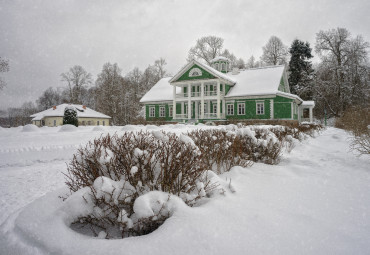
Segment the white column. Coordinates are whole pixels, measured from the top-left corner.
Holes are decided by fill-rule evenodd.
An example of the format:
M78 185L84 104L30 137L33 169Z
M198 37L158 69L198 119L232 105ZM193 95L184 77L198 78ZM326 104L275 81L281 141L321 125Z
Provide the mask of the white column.
M195 101L195 119L198 119L199 118L198 114L199 112L198 105L199 107L199 102L197 101Z
M293 116L294 112L293 105L294 107L293 102L291 102L291 117L292 121L294 118L294 114Z
M191 119L191 84L188 84L188 119Z
M301 106L302 105L298 106L298 111L297 109L298 115L298 121L301 122L302 113L301 112Z
M311 124L313 121L313 108L311 107L309 107L309 117Z
M173 85L173 119L176 119L176 85Z
M216 85L217 89L217 119L220 119L221 118L220 107L220 83L218 79L217 83L217 87Z
M201 114L200 118L203 119L204 119L204 82L201 82L201 107L200 105L201 109Z
M184 102L181 102L181 114L184 115L184 110L185 106Z
M222 101L222 118L225 119L226 117L226 103L224 98Z
M274 100L272 99L270 99L270 119L274 119Z

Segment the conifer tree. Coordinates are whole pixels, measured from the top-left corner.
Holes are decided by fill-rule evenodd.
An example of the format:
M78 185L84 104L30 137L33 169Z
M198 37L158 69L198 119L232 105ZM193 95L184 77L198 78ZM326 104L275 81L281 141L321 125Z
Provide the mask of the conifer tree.
M312 76L313 72L311 61L309 61L312 57L310 45L308 42L304 42L297 39L293 41L293 42L289 51L291 58L289 64L289 72L290 70L289 81L290 89L291 93L297 94L300 96L307 97L303 99L308 99L312 93L309 88L309 84L312 80Z
M77 112L73 107L69 107L67 106L64 111L63 124L63 125L70 124L75 126L78 127L78 123Z

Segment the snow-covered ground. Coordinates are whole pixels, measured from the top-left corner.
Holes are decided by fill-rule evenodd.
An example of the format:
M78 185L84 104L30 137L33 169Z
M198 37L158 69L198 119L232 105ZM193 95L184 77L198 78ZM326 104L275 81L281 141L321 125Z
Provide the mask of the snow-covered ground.
M53 214L63 202L57 197L65 192L64 178L62 172L66 170L66 162L70 159L78 146L104 133L124 132L124 130L152 130L158 128L153 126L145 127L127 126L98 128L86 127L60 132L60 128L43 128L36 130L24 128L0 129L0 254L259 254L370 254L370 158L366 156L358 158L349 151L348 134L339 129L329 128L313 139L311 138L297 144L291 153L284 153L281 163L274 166L262 164L255 164L249 168L235 167L220 178L231 180L236 192L217 197L200 206L176 211L159 229L149 235L116 240L103 240L78 234L56 220L60 215ZM180 125L160 127L166 131L183 132L196 127Z

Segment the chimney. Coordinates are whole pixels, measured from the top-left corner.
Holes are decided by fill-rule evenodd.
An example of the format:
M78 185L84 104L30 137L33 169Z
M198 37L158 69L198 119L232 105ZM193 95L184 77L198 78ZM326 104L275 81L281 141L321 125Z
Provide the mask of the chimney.
M83 104L83 109L87 110L86 109L86 106L84 105Z
M232 75L236 75L240 73L240 72L238 67L234 67L232 70Z
M53 110L56 110L57 107L55 106L53 106Z

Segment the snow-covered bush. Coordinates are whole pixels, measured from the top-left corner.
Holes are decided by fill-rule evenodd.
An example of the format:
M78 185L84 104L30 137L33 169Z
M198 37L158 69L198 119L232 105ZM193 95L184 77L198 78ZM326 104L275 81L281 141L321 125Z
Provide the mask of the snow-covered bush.
M188 134L194 141L194 142L202 153L203 156L202 159L207 167L207 169L211 169L215 172L219 174L230 170L234 166L238 166L247 167L251 165L250 157L246 152L245 154L241 145L241 141L235 132L227 131L226 130L212 129L204 130L200 129L189 132Z
M73 125L77 127L78 127L78 121L77 112L75 108L71 106L67 106L64 111L63 121L63 125L68 124Z
M76 195L81 201L85 201L85 206L75 218L75 222L97 226L105 230L108 236L117 236L117 232L122 236L147 234L157 228L174 211L168 208L173 208L172 201L180 199L186 204L192 206L200 199L204 197L216 187L217 183L211 181L205 167L201 152L188 135L177 135L160 131L150 132L126 132L121 136L115 135L102 137L87 144L85 148L80 148L68 166L67 179L66 183L73 194L66 201L75 200ZM140 214L141 207L137 205L137 199L151 191L160 191L166 193L167 199L162 195L160 200L151 200L153 212L152 214Z

